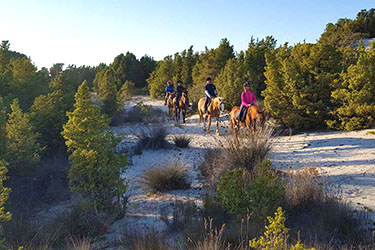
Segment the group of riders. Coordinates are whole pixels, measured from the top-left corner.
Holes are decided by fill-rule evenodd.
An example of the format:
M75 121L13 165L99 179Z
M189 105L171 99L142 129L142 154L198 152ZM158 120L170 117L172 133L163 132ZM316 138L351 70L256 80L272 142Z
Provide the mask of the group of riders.
M239 121L245 122L246 112L249 106L254 105L256 101L255 93L250 89L250 84L246 81L243 85L244 90L241 94L241 104L240 111L238 117ZM176 95L174 104L177 110L179 101L184 91L187 95L187 92L182 85L182 81L178 80L176 89L174 89L173 82L170 80L168 80L167 85L165 89L165 105L167 105L167 101L170 95ZM211 102L212 98L216 98L218 96L218 92L215 85L213 83L211 77L207 77L205 87L204 85L205 94L204 113L207 113L208 107Z

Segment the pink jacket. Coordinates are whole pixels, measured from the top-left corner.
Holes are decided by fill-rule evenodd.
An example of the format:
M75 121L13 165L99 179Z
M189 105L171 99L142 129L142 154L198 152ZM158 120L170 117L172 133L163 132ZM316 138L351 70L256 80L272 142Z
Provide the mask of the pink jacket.
M247 108L250 104L254 104L256 100L256 99L255 95L253 91L249 90L250 91L246 91L242 92L241 97L241 106L246 106Z

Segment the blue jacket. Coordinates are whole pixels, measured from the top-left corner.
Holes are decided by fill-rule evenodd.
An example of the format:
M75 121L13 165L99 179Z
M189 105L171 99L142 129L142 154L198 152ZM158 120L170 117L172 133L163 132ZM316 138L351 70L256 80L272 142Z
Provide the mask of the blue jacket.
M174 92L174 87L172 86L167 86L165 89L166 92L170 92L170 93Z

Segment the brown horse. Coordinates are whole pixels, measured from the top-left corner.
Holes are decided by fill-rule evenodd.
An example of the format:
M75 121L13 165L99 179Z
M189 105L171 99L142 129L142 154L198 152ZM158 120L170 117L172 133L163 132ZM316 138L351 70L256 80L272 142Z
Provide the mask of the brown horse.
M216 118L216 134L218 137L219 133L219 122L220 114L224 109L224 99L220 97L215 97L217 98L211 98L211 102L208 107L207 112L204 118L204 131L210 132L211 120L212 118ZM205 98L201 98L198 103L199 118L199 122L203 121L204 110ZM206 130L206 124L208 118L208 126Z
M174 106L174 101L173 101L175 97L175 93L173 92L171 93L170 93L167 99L168 115L171 116L172 114L173 109L175 105Z
M181 113L182 113L183 121L183 123L185 123L185 119L187 110L188 110L189 106L188 92L186 91L185 90L182 94L180 99L178 103L178 107L176 108L175 104L174 106L177 97L174 97L173 100L173 110L176 121L179 121Z
M241 126L245 126L249 132L254 132L254 134L258 126L263 126L265 122L266 118L265 111L264 109L260 110L257 106L253 105L252 105L248 107L248 108L245 120L245 123L241 122L238 125L238 115L240 111L240 107L237 106L233 107L230 113L229 125L230 129L231 130L235 137L237 137L238 129Z

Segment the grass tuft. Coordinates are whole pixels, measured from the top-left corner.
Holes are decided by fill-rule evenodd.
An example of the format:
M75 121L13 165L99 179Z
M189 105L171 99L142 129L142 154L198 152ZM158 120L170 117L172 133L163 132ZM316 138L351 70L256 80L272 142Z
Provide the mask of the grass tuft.
M190 141L191 143L191 138L184 135L179 135L181 136L175 136L173 139L174 142L177 147L181 148L185 148L189 147Z
M190 184L187 173L184 169L177 165L167 165L162 167L151 169L146 172L143 177L143 182L146 188L154 192L163 192L172 190L185 189L190 189Z

